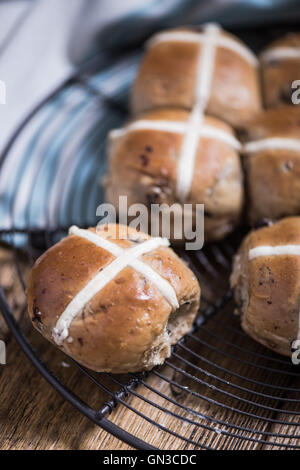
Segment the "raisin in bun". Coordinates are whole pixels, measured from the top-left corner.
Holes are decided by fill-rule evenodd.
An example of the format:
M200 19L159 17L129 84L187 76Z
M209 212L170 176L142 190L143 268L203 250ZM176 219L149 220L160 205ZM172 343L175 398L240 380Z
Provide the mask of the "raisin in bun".
M261 113L251 120L244 129L242 135L244 142L244 164L246 176L246 183L248 198L248 211L250 223L255 223L264 218L275 220L285 216L300 214L300 109L293 106L285 106L275 109L271 109Z
M199 306L200 290L198 281L188 267L168 246L168 240L153 238L126 226L109 224L86 230L71 226L69 235L44 253L36 262L31 272L27 288L29 314L33 324L41 334L79 362L90 369L115 373L124 373L151 369L156 365L162 363L170 354L170 347L190 330Z
M154 36L148 41L145 54L139 69L132 93L132 112L138 113L159 107L170 106L192 109L197 101L205 101L207 113L228 122L232 125L237 125L248 118L261 109L260 87L259 86L257 60L254 55L241 41L214 24L208 24L196 29L188 28L162 31Z
M291 33L271 43L262 53L260 58L263 82L263 96L264 102L267 107L276 107L285 104L292 104L292 98L291 96L293 92L292 83L299 78L300 58L300 33Z
M238 224L243 204L243 194L242 171L238 153L239 145L230 126L219 120L205 116L199 117L197 113L176 109L159 109L143 115L123 128L111 132L108 145L109 163L106 197L119 210L119 196L127 196L128 206L137 203L143 203L150 209L151 204L167 204L171 206L175 203L192 205L193 213L191 217L195 217L196 204L204 204L205 216L204 230L206 240L215 240L220 239L230 232ZM175 240L171 228L171 240L184 243L184 234Z
M231 284L234 289L235 299L241 319L242 328L253 338L270 349L286 356L291 356L291 343L299 337L300 286L300 217L290 217L268 226L259 229L248 234L242 243L234 260L233 271L231 278Z

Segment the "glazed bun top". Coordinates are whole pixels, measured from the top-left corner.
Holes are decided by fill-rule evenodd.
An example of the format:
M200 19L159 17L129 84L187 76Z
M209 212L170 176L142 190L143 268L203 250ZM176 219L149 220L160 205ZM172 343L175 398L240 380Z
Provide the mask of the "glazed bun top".
M285 151L300 152L300 109L294 106L282 106L280 107L271 109L257 113L255 117L251 119L243 126L241 126L238 132L240 139L243 143L243 153L248 154L259 152L272 151Z
M266 107L277 107L283 104L297 104L298 94L298 86L297 81L299 77L300 49L300 33L291 33L275 41L263 50L260 56L260 60L262 76L262 91L264 102Z
M242 319L242 327L252 337L269 348L281 354L291 356L291 345L293 341L300 338L300 310L299 305L300 293L299 289L300 281L300 217L289 217L273 224L254 231L247 235L240 247L238 253L235 257L231 283L235 290L235 297Z
M53 256L53 262L62 263L62 268L66 263L66 258L68 254L68 248L74 250L74 263L69 263L69 289L74 290L74 295L69 292L65 299L66 303L65 307L60 314L52 332L53 340L60 345L68 337L71 324L77 316L94 297L102 290L124 269L129 266L149 278L161 295L170 305L172 309L178 308L178 300L173 286L149 266L142 263L138 258L143 255L149 254L155 250L163 249L169 245L168 240L161 238L152 238L143 233L136 232L126 226L108 225L97 229L83 230L73 225L69 230L69 237L60 242L62 246L57 245L52 248L53 255L55 250L60 249L57 256ZM83 262L79 255L82 250L87 250L92 249L90 266L86 265L88 271L84 277L83 272L80 279L73 278L76 272L76 264L81 262L81 267ZM43 263L43 257L41 257L35 267L36 273ZM45 312L49 308L48 305L41 305L41 311ZM95 267L95 276L90 276L90 270ZM66 271L61 282L66 283ZM47 251L47 260L49 264L51 259Z
M144 58L141 65L133 88L132 99L132 111L136 113L164 106L174 106L189 109L200 103L208 113L234 125L244 120L261 108L261 104L257 68L258 61L255 56L243 43L233 36L225 32L217 24L206 24L202 28L194 29L188 28L163 31L157 34L148 41Z
M276 62L278 60L300 60L300 33L290 33L274 41L267 46L260 55L260 60L264 63Z
M109 138L109 154L110 158L114 157L114 166L116 171L131 168L140 172L142 177L146 173L169 181L169 186L174 188L177 199L182 202L193 199L193 195L199 191L199 181L201 181L201 174L208 179L218 171L223 161L228 160L231 149L240 150L240 143L236 138L232 129L229 125L215 118L206 116L193 112L178 109L164 108L143 114L123 128L111 131ZM203 144L201 154L205 153L206 157L202 159L202 164L197 167L199 148ZM209 145L208 142L214 142L216 145ZM195 173L199 176L194 178Z
M131 130L130 126L135 123L142 121L142 128L147 127L144 125L144 121L158 121L157 127L152 130L163 130L165 126L161 125L166 121L170 122L175 121L180 123L188 121L191 114L189 110L179 108L165 107L150 110L150 111L139 114L139 116L130 120L119 132L120 137L124 134ZM234 135L234 132L231 126L225 122L217 118L211 116L205 115L203 125L211 126L218 129L218 128L229 134ZM169 130L178 133L183 133L184 128L179 126L175 128ZM114 130L110 132L113 134L116 132L116 137L119 130ZM217 131L216 133L216 139L218 136ZM213 133L211 136L213 137Z
M292 105L281 105L280 107L266 110L258 113L243 126L240 127L239 138L245 142L272 137L300 138L300 108Z
M288 246L292 247L286 250L292 254L298 255L300 246L300 217L287 217L273 224L267 225L251 232L246 239L249 252L249 259L254 259L257 254L263 254L262 250L254 251L259 247L266 247L266 253L268 253L268 247ZM270 253L273 250L269 250Z
M154 238L127 226L108 224L85 230L71 226L69 235L44 253L36 262L31 272L27 288L29 313L35 327L49 340L57 345L68 354L91 369L101 371L124 372L148 369L163 361L170 352L170 346L190 329L199 305L200 290L197 280L191 271L169 247L168 240L158 237ZM173 335L166 330L170 315L175 323L170 322L170 329L174 328Z

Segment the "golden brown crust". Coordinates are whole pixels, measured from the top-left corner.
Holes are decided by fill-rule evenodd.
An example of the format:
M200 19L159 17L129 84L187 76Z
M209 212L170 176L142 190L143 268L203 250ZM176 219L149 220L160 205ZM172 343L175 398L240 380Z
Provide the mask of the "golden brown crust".
M160 351L159 358L161 363L170 353L170 340L164 337L166 325L174 318L177 329L171 339L171 345L190 329L199 305L200 292L198 282L190 270L170 248L160 247L140 258L170 283L176 292L180 307L176 312L157 288L140 274L130 267L124 269L85 305L84 309L73 321L69 329L69 337L63 341L61 349L84 365L94 370L121 373L149 369L158 363L156 352ZM52 330L64 309L77 293L106 265L114 258L110 253L86 240L74 235L70 235L52 247L37 260L32 270L27 288L29 314L34 325L49 341L53 342ZM117 236L113 239L114 224L101 227L101 236L123 247L130 247L135 242L119 239L119 228L124 232L127 227L117 225ZM128 228L129 237L138 234L135 230ZM139 233L144 239L147 235Z
M258 113L245 123L239 126L238 133L241 140L246 143L253 141L273 137L299 138L300 126L300 108L290 105L283 105L278 108L265 110Z
M299 79L299 70L300 58L276 58L268 60L263 59L264 54L278 47L299 48L300 46L300 33L291 33L273 42L266 48L262 51L261 67L263 82L263 98L266 107L277 107L286 104L292 104L291 97L293 91L291 87L292 81Z
M249 198L249 218L252 223L258 222L261 219L265 218L275 220L288 215L295 215L300 213L300 156L299 152L288 150L268 150L266 151L257 153L248 157L246 166L247 178L247 187Z
M272 246L294 244L300 245L300 217L291 217L282 220L271 226L262 228L252 232L245 238L240 247L234 261L233 272L231 278L231 285L235 291L235 299L241 318L243 329L252 337L262 344L279 353L289 356L291 355L291 342L297 338L299 315L300 292L299 288L300 270L300 257L295 255L269 256L264 256L249 260L249 250L256 247L266 245Z
M251 223L255 223L264 218L275 220L285 216L300 214L300 152L283 148L257 151L253 153L245 154L243 158L246 176L246 183L248 199L248 215ZM240 136L245 143L271 138L278 138L299 139L300 123L300 109L293 106L283 106L276 109L271 109L258 114L240 130Z
M195 103L194 94L196 83L196 73L198 58L201 51L201 44L174 42L163 42L150 47L146 52L141 64L133 89L132 98L132 110L134 114L160 107L181 107L187 109L191 109ZM248 119L255 113L261 109L261 101L257 68L235 52L219 46L216 52L213 78L211 86L211 93L207 108L207 113L215 116L235 126ZM238 39L223 31L221 36L233 38L237 43L241 43Z
M109 144L109 169L106 198L111 203L118 208L119 196L128 196L128 206L137 203L142 203L149 207L151 203L160 204L165 203L171 205L179 202L175 192L177 177L177 166L184 135L152 130L136 130L128 133L116 141L115 139ZM234 228L239 221L243 203L243 195L242 174L239 156L236 151L224 143L217 140L201 137L197 152L191 189L186 203L196 204L205 203L205 235L207 240L214 240L222 238ZM189 112L175 109L161 109L142 115L141 119L157 120L188 121ZM204 123L222 130L233 136L233 130L226 124L212 117L205 117Z

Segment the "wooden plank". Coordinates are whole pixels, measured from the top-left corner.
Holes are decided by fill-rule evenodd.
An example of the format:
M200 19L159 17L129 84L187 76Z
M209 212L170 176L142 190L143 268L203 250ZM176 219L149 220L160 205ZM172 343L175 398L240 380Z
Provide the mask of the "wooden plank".
M97 427L75 410L58 395L40 376L17 346L13 339L8 346L7 356L8 364L1 367L0 392L2 397L0 409L1 430L0 449L100 449L130 448ZM169 380L175 380L178 384L190 388L182 391L175 387L171 390L169 382L151 374L146 382L147 386L141 386L135 391L142 397L130 396L126 403L170 431L192 440L200 446L207 446L215 448L250 449L262 448L262 443L239 439L241 436L253 438L252 432L239 432L223 424L213 423L181 408L180 405L232 425L243 426L262 432L270 429L270 423L248 417L208 402L207 399L216 400L229 407L236 407L239 411L257 413L256 405L238 403L238 400L218 392L218 388L261 405L276 406L275 400L259 399L250 393L236 392L232 386L218 383L210 374L226 379L226 373L216 372L215 367L205 364L206 374L195 372L192 367L186 367L185 371L204 382L196 385L194 381L175 373L169 367L159 368L159 373ZM58 351L33 332L30 339L38 345L38 349L49 365L76 393L89 399L90 404L96 407L101 405L108 398L107 394L100 392L71 365L66 367L70 362ZM183 449L193 449L195 446L164 431L158 429L121 404L110 416L113 422L151 444L160 448ZM266 381L266 371L262 369L253 371L253 367L243 364L233 367L233 359L225 356L221 360L218 352L207 352L205 345L200 345L196 353L208 357L215 364L256 380ZM270 383L281 385L285 383L284 377L274 373L268 377ZM170 412L191 420L198 424L192 424L174 417ZM153 388L179 404L171 403L148 387ZM215 321L207 326L207 332L213 327L213 333L218 335L219 331L215 326ZM234 380L231 376L231 382L237 385L245 385L244 380ZM203 395L205 399L189 395L190 390ZM178 354L184 358L191 359L188 354L178 349ZM238 438L225 435L224 431L238 433ZM232 331L238 346L245 343L245 337L241 336L239 343ZM261 414L265 417L271 417L275 414L264 410ZM214 346L226 353L224 346L216 342ZM201 336L202 341L207 341L208 333L203 332ZM111 387L111 381L102 377L101 381ZM204 369L202 360L198 360L197 364ZM159 410L160 406L167 409L169 413ZM209 426L213 430L205 429L200 425ZM151 405L144 400L149 400L157 406ZM260 387L256 386L254 390L259 391ZM226 333L226 341L230 339ZM257 438L263 437L258 433Z

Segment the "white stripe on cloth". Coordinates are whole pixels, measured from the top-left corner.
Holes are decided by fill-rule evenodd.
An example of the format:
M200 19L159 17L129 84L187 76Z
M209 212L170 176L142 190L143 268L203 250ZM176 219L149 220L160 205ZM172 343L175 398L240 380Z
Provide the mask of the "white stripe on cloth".
M69 231L70 235L75 235L83 238L113 254L116 258L108 265L101 270L93 279L89 281L83 289L77 293L61 315L52 331L52 337L57 344L61 344L64 339L68 337L70 325L76 316L81 312L85 305L119 273L128 265L140 273L153 283L171 305L174 309L179 307L175 290L169 282L162 277L147 264L137 259L143 254L148 253L161 246L169 246L169 242L167 239L158 237L149 239L140 244L130 248L124 249L97 234L87 230L80 229L76 226L72 226Z

